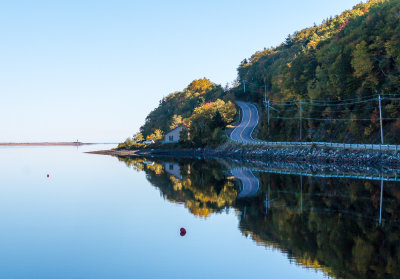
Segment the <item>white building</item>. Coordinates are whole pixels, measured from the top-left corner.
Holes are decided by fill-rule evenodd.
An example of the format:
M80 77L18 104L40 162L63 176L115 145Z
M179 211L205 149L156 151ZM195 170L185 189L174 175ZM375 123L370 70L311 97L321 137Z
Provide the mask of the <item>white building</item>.
M179 142L180 138L180 132L181 132L183 128L182 126L179 126L169 132L165 134L165 138L164 143L175 143Z

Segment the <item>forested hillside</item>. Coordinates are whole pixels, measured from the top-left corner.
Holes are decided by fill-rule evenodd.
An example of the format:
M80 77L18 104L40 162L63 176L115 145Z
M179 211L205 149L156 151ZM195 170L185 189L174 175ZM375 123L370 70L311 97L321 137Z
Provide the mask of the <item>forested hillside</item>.
M181 139L191 145L200 146L204 146L208 144L217 144L223 141L225 137L224 127L233 121L236 114L236 110L235 105L228 99L232 99L232 95L220 86L213 83L204 77L203 79L195 80L189 84L187 88L182 91L173 93L161 100L159 106L150 113L146 118L145 124L139 129L143 137L158 139L156 135L164 134L178 126L183 125L185 128Z
M336 17L324 21L321 25L302 30L291 35L280 46L255 53L249 60L244 59L238 68L238 81L240 85L235 89L237 97L257 102L263 107L264 91L270 103L270 124L265 110L259 137L272 140L300 140L300 116L302 119L303 140L318 140L359 143L364 142L380 143L378 94L382 95L382 112L385 142L399 142L400 138L399 90L400 86L400 0L371 0L364 4L360 4ZM302 111L300 115L300 101Z
M380 143L380 117L378 96L381 95L384 143L400 143L400 0L371 0L366 3L360 4L336 17L324 20L320 25L305 29L288 36L285 42L276 47L257 52L248 59L244 59L238 67L238 77L233 88L224 89L205 78L193 81L184 91L173 93L161 100L159 106L148 115L145 123L140 130L144 137L156 139L176 126L184 124L189 136L182 139L196 146L203 146L209 143L221 143L225 138L224 127L233 121L236 111L232 103L234 99L245 100L257 103L262 116L257 137L261 139L288 141L325 141L359 143Z

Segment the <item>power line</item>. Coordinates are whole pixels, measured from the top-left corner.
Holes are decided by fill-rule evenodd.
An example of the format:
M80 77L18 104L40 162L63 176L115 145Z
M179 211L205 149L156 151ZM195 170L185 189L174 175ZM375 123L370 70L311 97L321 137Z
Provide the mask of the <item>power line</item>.
M299 104L299 102L295 102L289 103L291 102L284 103L280 103L270 102L274 105L281 106L294 106ZM303 103L304 105L304 102Z
M381 100L398 100L396 101L400 100L400 98L381 98Z
M286 109L282 111L283 113L286 112L299 111L299 109L297 108L293 109Z
M346 112L346 110L328 110L330 111L322 110L317 110L313 109L309 112L313 113L312 112L330 113L339 112ZM363 111L367 110L365 109L367 108L362 108L358 109L351 109L351 111L349 112Z
M329 113L342 112L346 112L346 110L345 109L337 110L331 110L327 111L326 109L313 109L308 112L310 113L318 112L323 113ZM296 108L292 109L285 109L281 112L284 112L282 113L289 112L299 111L299 108ZM364 111L367 109L365 108L361 108L357 109L350 109L352 110L348 112L351 112ZM400 107L400 105L398 106L395 107ZM395 108L394 106L393 108Z
M342 112L346 112L346 110L345 109L337 110L328 110L328 111L325 109L313 109L308 112L310 113L316 112L325 113L331 113ZM293 109L284 109L282 113L289 112L299 111L299 108L297 107ZM357 109L350 109L352 110L348 112L351 112L364 111L367 109L365 108L361 108ZM296 103L292 104L285 104L285 106L295 106L299 105L299 103ZM400 105L393 105L392 108L400 108ZM273 103L273 105L282 106L284 105L277 103ZM324 107L319 105L318 105L317 107ZM301 102L304 104L309 104L307 103ZM383 98L382 100L384 100ZM400 100L399 98L398 100ZM311 106L313 106L312 104ZM330 107L329 105L328 107Z
M344 102L357 100L368 99L368 98L377 97L376 93L375 95L363 96L355 98L339 100L333 100L327 102L331 103L338 102ZM326 103L327 101L327 100L321 100L311 99L313 103Z
M299 120L299 134L300 142L302 139L302 120L329 121L369 121L367 122L379 121L380 125L381 144L384 144L383 129L383 120L400 120L400 118L383 118L382 111L382 100L395 101L400 101L400 94L379 94L364 96L359 96L356 98L352 98L340 100L324 100L310 99L309 102L303 102L299 96L300 100L274 102L267 98L266 84L262 85L258 85L257 83L247 82L248 86L248 92L260 94L260 90L255 91L250 88L264 88L264 101L268 115L268 134L269 132L269 127L270 119L289 120ZM326 110L330 107L341 107L353 105L370 103L378 100L379 112L379 118L323 118L303 117L303 105L309 106L309 113L342 113L344 112L349 113L346 108L333 110ZM282 114L289 112L299 111L299 116L295 117L270 117L270 113L271 103L275 106L288 107L297 107L290 109L281 108L284 110ZM351 112L360 111L365 111L366 108L351 109ZM243 90L246 94L246 82L243 78ZM319 109L316 110L311 107L324 107L324 110ZM399 107L394 104L390 104L392 109ZM364 105L369 109L372 108L368 105ZM277 109L278 115L281 113ZM293 97L289 95L288 98Z
M317 100L311 99L311 102L304 102L302 103L308 105L313 106L344 106L354 104L364 103L368 102L375 101L378 99L378 95L370 95L368 96L363 96L356 98L347 99L339 100ZM291 106L299 104L299 102L297 101L288 101L286 102L279 102L273 103L274 105L281 106ZM381 100L400 100L400 98L386 97L382 97ZM260 93L260 91L248 90L250 89L246 88L246 92L253 93ZM384 94L386 95L381 95L384 96L400 96L400 94ZM263 85L261 86L256 86L260 88L266 87ZM244 83L248 83L250 82L246 82ZM357 100L359 101L354 101Z
M340 120L345 121L352 120L356 121L355 120L371 121L371 119L350 119L332 118L304 118L302 119L309 120L320 120L327 121ZM298 120L301 118L299 117L271 117L271 119L291 120Z
M343 106L355 104L371 102L371 101L375 101L378 99L374 98L373 99L363 100L362 100L355 102L349 102L336 104L328 103L323 103L325 104L319 103L315 103L303 102L301 103L307 105L312 106L317 106L321 107L332 106ZM278 103L273 102L274 105L281 106L292 106L297 105L300 103L298 102L288 102L282 103L276 102ZM400 100L399 98L398 100Z
M361 96L356 98L352 98L340 100L334 100L328 101L328 102L332 103L333 102L339 102L356 100L369 98L374 97L378 97L378 94L373 94L375 95ZM243 84L244 83L250 84L256 87L263 88L264 88L265 84L265 83L261 85L257 82L253 82L242 80ZM385 93L381 94L382 97L387 96L400 96L400 93ZM327 101L328 100L324 100L312 99L313 102L327 102ZM257 93L259 92L246 90L249 92L253 93Z
M335 104L327 104L329 103L323 104L306 103L303 103L311 106L343 106L355 104L365 103L373 101L374 101L378 100L374 98L374 99L363 100L355 102L350 102Z
M400 93L394 93L396 94L390 93L384 93L386 94L381 94L381 96L400 96Z
M349 118L310 118L302 117L302 119L309 120L328 121L378 121L381 119L379 118L353 118L355 119ZM301 118L299 117L271 117L271 119L291 120L298 120ZM382 118L382 120L396 120L400 119L400 118Z
M350 99L346 99L334 101L329 101L330 103L335 102L352 101L352 100L367 99L372 97L376 97L380 96L377 94L373 94L375 95L363 96L359 97ZM400 94L391 94L387 93L389 94L381 94L381 98L383 96L400 96ZM312 99L313 102L327 102L324 100L316 100Z

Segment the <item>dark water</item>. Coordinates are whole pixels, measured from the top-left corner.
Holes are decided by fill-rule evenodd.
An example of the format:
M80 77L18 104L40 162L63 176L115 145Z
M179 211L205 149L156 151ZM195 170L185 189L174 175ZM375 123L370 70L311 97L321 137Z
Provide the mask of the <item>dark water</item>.
M119 158L86 154L82 151L110 148L110 146L88 146L84 147L0 148L0 278L328 278L400 278L400 190L398 182L364 179L328 178L270 173L251 170L245 165L223 161ZM186 236L180 236L180 227L186 228Z

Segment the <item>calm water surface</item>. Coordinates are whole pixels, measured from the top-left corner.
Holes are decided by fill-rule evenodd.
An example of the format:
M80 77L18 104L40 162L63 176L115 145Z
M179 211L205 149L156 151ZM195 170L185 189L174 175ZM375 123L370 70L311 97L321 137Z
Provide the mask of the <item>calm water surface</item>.
M399 184L385 181L383 189L380 181L337 178L330 179L253 172L245 169L232 170L230 165L222 162L194 160L166 160L120 158L82 153L89 150L107 149L112 147L95 145L80 147L34 147L0 148L0 278L329 278L398 278L400 274ZM182 226L188 233L182 237L178 232Z

